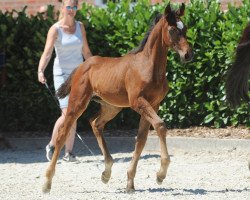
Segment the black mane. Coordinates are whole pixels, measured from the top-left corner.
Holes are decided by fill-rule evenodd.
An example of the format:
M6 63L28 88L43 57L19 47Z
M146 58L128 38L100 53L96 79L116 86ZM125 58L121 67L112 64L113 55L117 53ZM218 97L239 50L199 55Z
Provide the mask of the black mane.
M248 22L248 23L244 30L243 31L242 36L240 40L239 44L244 44L244 43L249 41L250 39L250 22Z
M248 81L250 73L250 56L249 58L250 52L250 23L248 23L247 27L244 29L240 42L237 47L235 60L228 72L227 76L226 87L226 93L228 102L232 104L233 106L237 106L240 105L242 100L246 102L250 103L250 99L248 95L249 88L248 83Z
M151 32L160 19L161 19L162 15L163 14L158 13L152 22L150 26L150 29L149 30L145 35L143 39L140 43L138 47L134 49L129 52L131 54L135 54L140 52L143 51L143 50L145 46L149 36Z

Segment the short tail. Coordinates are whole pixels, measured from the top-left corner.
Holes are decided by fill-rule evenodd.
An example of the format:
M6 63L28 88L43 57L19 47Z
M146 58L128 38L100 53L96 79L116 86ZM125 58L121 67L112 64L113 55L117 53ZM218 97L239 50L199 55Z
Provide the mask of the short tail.
M238 46L236 52L236 56L235 61L232 66L229 70L227 75L226 86L226 96L228 101L231 105L236 106L240 105L240 104L242 100L250 103L250 99L248 95L249 88L248 83L249 76L250 70L250 22L246 28L245 27L241 41Z
M77 69L76 67L76 69L72 71L72 72L68 78L59 88L56 92L56 96L60 99L64 98L70 93L71 89L71 82L72 78L74 75Z

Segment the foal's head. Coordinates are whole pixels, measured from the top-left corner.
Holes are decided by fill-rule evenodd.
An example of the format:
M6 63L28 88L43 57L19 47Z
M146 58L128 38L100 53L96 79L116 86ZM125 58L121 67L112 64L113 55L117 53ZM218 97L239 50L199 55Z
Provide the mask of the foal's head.
M180 17L184 15L185 8L185 4L183 2L181 8L176 11L172 10L170 4L165 8L165 11L164 15L166 22L167 20L166 26L163 31L163 36L164 42L174 49L180 56L182 61L185 62L191 61L193 57L193 52L187 41L186 36L186 31L187 31L186 27L181 20Z

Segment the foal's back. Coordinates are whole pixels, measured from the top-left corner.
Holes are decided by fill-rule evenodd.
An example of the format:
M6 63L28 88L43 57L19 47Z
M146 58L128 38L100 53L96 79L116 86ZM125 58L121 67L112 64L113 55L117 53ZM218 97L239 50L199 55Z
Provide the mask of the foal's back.
M131 77L132 72L135 68L135 64L136 56L132 54L129 54L122 57L118 57L114 58L106 57L94 56L88 59L81 67L87 69L87 76L92 88L95 95L100 96L104 100L111 104L121 107L129 107L128 93L127 92L128 81L132 81L133 77Z

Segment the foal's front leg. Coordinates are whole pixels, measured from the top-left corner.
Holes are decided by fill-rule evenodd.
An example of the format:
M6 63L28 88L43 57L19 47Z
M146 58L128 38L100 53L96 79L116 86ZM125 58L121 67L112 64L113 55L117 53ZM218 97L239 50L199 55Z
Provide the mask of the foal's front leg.
M150 123L143 117L142 116L140 120L139 127L136 142L134 154L128 170L127 173L128 180L127 181L127 187L126 189L128 193L134 192L134 179L138 162L141 154L146 142L148 134L149 126L150 128Z
M134 101L133 106L132 108L136 111L149 122L150 122L156 131L158 135L160 140L161 154L161 165L160 169L157 173L157 183L160 184L162 183L166 176L168 167L170 163L170 157L168 153L166 141L166 132L167 130L165 124L161 118L159 117L151 105L142 97L140 97ZM158 109L159 108L155 109L158 110Z

